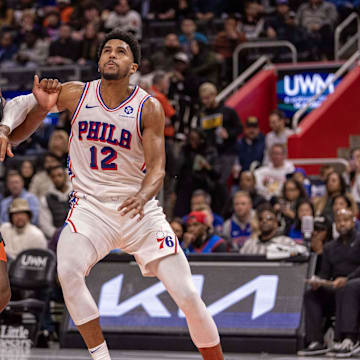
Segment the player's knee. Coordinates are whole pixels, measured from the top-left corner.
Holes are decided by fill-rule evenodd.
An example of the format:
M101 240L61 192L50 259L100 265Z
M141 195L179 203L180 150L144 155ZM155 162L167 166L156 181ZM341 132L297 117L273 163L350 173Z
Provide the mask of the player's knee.
M190 312L195 310L199 310L199 307L201 307L205 306L201 298L195 289L190 289L187 291L183 291L179 298L177 300L178 305L185 315Z
M4 309L10 300L11 296L11 291L9 286L5 286L0 288L0 312Z
M64 261L58 261L57 270L59 280L63 288L65 286L70 287L74 286L80 280L85 277L85 273L84 275L76 262L68 261L62 260Z

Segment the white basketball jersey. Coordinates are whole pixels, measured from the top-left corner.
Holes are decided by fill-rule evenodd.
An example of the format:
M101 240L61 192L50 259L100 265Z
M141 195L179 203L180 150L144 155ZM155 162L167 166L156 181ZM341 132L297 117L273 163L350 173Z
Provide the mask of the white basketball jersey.
M96 80L86 84L71 122L71 133L69 143L69 152L68 167L69 175L73 185L73 190L100 198L104 197L134 194L139 190L146 171L144 159L144 152L142 144L141 125L141 117L143 106L150 96L147 92L137 86L133 90L129 97L122 102L118 107L112 109L107 107L101 97L100 88L101 80Z

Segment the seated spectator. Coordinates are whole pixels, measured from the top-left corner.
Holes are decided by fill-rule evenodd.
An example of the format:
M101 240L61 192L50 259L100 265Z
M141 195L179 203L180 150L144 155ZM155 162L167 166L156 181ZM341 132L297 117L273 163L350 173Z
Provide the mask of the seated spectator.
M194 3L194 10L197 19L204 22L208 22L214 18L219 18L222 14L224 6L224 1L222 0L195 0Z
M15 57L18 50L18 49L13 40L13 36L12 36L11 32L3 32L0 36L0 66L4 68L5 67L11 67L16 65L15 62Z
M322 197L314 199L315 213L319 215L327 217L328 219L332 219L332 204L334 197L340 194L344 195L346 194L349 199L352 203L352 210L355 216L357 216L359 211L356 203L352 197L347 191L345 181L342 175L338 172L333 172L328 175L326 182L326 194Z
M359 203L360 205L360 148L358 147L359 148L354 148L351 152L351 157L349 162L349 166L347 170L349 177L351 190L351 194L358 205Z
M195 22L193 19L189 18L184 18L181 23L181 32L182 32L179 36L179 41L182 48L185 53L189 56L191 55L191 42L192 40L196 40L207 44L208 40L206 36L202 33L196 32L197 27Z
M205 212L197 211L192 211L189 215L186 223L187 227L186 231L183 237L183 241L181 245L183 249L186 254L191 253L211 253L226 252L227 250L225 240L211 232L211 227L209 223Z
M214 50L217 54L221 56L224 62L223 67L224 74L226 83L230 83L232 81L233 73L232 75L233 65L233 53L236 47L242 42L246 41L245 34L240 32L238 29L238 20L234 17L230 16L225 19L224 26L224 30L218 33L214 41Z
M63 23L69 23L72 14L74 10L74 9L71 5L71 0L57 0L57 7L59 11L62 24Z
M251 41L255 40L260 37L264 29L264 20L262 16L261 9L259 5L256 1L250 0L245 3L245 10L244 8L245 15L241 19L239 25L239 32L244 33L247 41Z
M29 192L35 195L40 200L49 190L52 186L52 182L48 174L49 169L56 166L61 165L60 161L55 155L50 153L47 153L43 155L40 163L43 169L35 174L30 183Z
M228 240L230 244L230 248L238 250L242 247L246 240L248 240L252 234L253 230L254 222L254 217L255 213L252 209L252 203L251 198L249 194L243 191L239 191L234 194L233 199L233 206L234 212L231 218L225 221L222 234Z
M236 144L237 138L242 132L242 124L240 119L235 110L221 103L217 102L216 97L218 93L214 84L207 82L201 85L199 89L199 94L203 107L200 112L198 118L198 122L199 126L205 133L208 143L212 146L216 147L219 155L219 161L221 168L221 177L220 181L225 184L231 172L232 167L236 157Z
M58 166L49 169L49 176L53 183L53 188L48 191L40 200L40 209L39 226L49 241L53 237L56 231L64 225L69 209L69 195L72 190L72 185L68 182L68 178L65 170L62 166Z
M75 62L79 59L81 55L80 51L81 49L79 41L74 41L71 37L71 32L72 30L70 26L66 24L60 25L59 34L59 38L56 40L51 42L49 52L48 65L66 65L71 64Z
M358 321L359 305L350 294L354 291L358 294L360 289L360 235L354 228L354 216L351 211L342 209L335 215L336 229L340 234L339 238L326 244L323 249L321 268L318 279L309 280L312 288L306 291L304 298L305 312L305 327L306 339L308 346L303 350L298 352L298 355L320 355L331 351L334 357L349 357L359 349L358 334L359 328ZM334 339L336 344L330 350L324 342L323 322L324 318L335 314L336 318Z
M161 48L151 56L151 61L155 69L158 70L169 71L173 69L174 65L174 55L181 51L180 43L176 34L174 33L170 33L165 36L164 42L164 46Z
M14 10L8 5L8 1L6 0L0 0L0 28L4 28L5 29L9 28L13 25L14 17Z
M81 65L87 64L91 65L95 65L97 62L97 52L99 44L98 37L98 30L97 26L92 23L88 23L85 28L84 34L81 43L81 53L80 58L77 62Z
M294 172L291 176L291 179L298 181L304 188L306 192L308 198L311 198L312 194L312 185L310 179L307 177L306 172L303 168L299 167L296 167Z
M20 65L33 68L40 65L44 65L48 56L49 50L49 45L48 41L40 39L37 33L33 31L24 33L24 41L20 45L19 50L17 54L16 59L19 64Z
M107 30L111 30L117 28L120 30L133 33L139 41L142 37L142 22L140 14L136 11L132 9L129 4L128 0L118 0L115 6L113 11L111 11L109 15L105 21L104 26Z
M301 183L295 180L291 179L287 179L284 184L282 188L282 196L278 199L278 203L279 209L278 209L282 217L285 221L285 226L288 230L290 226L294 221L296 217L296 209L299 203L307 199L307 195L305 190Z
M334 167L328 164L326 164L320 167L320 178L318 179L314 179L312 180L311 189L311 198L322 197L326 195L326 180L329 174L335 171Z
M19 198L25 199L28 203L30 209L32 213L31 222L36 225L38 224L38 219L39 215L40 205L38 198L34 195L24 189L24 181L20 174L15 172L16 173L9 173L6 179L7 188L11 195L5 198L1 202L1 222L9 222L9 208L14 199Z
M54 130L51 135L49 141L48 146L48 150L58 158L64 166L66 165L68 154L68 143L69 137L67 133L63 130Z
M305 199L301 199L297 204L296 206L295 213L295 217L292 223L286 231L286 234L291 238L298 243L303 244L304 244L304 235L302 232L302 220L304 216L310 216L314 217L314 209L313 205L309 200Z
M320 53L313 54L317 59L321 59L321 57L328 59L332 59L333 55L334 43L333 45L334 34L333 34L337 19L338 16L337 11L335 6L327 1L321 0L308 0L308 2L304 3L299 7L296 15L298 24L306 29L311 37L311 40L314 46L312 48Z
M264 155L265 147L265 138L264 134L260 130L258 124L258 119L254 116L249 116L245 122L244 131L243 137L237 142L236 147L236 151L240 167L241 165L241 171L247 171L255 165L262 165Z
M286 258L300 254L307 254L307 250L304 246L298 245L293 240L286 236L278 234L278 223L275 212L270 205L264 204L257 209L257 217L259 225L259 234L255 234L244 243L240 250L240 254L247 255L265 255L269 258Z
M149 20L170 20L175 18L176 12L176 6L177 8L176 0L170 0L166 1L158 0L151 0L149 6L149 11L146 17Z
M266 134L265 141L265 155L264 164L268 164L270 160L270 151L271 147L275 144L283 144L287 154L287 145L288 137L295 133L290 129L285 126L286 117L283 111L275 110L270 113L269 120L269 126L273 130Z
M191 54L192 58L190 64L192 73L198 77L200 82L206 81L217 85L219 82L219 65L216 54L210 49L209 45L195 39L191 41Z
M25 250L35 248L47 248L47 243L44 234L34 225L30 224L30 220L33 216L27 200L22 198L15 198L10 204L8 211L8 222L1 223L0 231L6 244L6 251L9 256L15 259L19 253Z
M20 168L20 174L22 177L24 181L24 188L29 191L29 187L32 179L36 172L36 170L34 164L29 160L25 160L21 163Z
M190 210L191 212L203 210L208 207L210 209L212 221L211 225L216 231L220 233L223 231L224 219L219 215L215 213L211 210L211 196L203 190L199 189L193 192L190 203ZM185 215L182 219L182 223L186 223L189 215Z
M45 35L45 37L49 38L52 41L56 41L58 37L60 25L61 25L61 21L59 12L56 10L52 10L47 13L45 18L43 22L43 31Z
M257 191L269 201L273 196L280 196L283 185L285 183L287 174L293 173L294 167L291 162L286 160L286 150L284 144L275 144L271 146L270 155L270 165L265 165L259 168L254 172L256 179L256 183Z
M180 218L174 218L169 222L171 227L173 230L180 244L183 240L183 235L184 231L182 219Z

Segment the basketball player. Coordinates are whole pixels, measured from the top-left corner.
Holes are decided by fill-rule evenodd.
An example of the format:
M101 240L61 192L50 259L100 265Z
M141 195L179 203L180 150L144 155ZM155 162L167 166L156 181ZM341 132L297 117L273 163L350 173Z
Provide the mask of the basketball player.
M205 360L223 359L219 336L215 323L197 292L192 281L189 265L170 226L166 221L163 212L154 198L161 188L164 176L164 115L160 104L142 89L129 86L129 77L137 71L140 61L140 51L138 43L132 35L117 30L107 34L100 47L98 66L102 78L88 83L70 82L60 86L57 80L42 80L39 84L39 79L35 75L33 92L38 103L24 100L22 108L31 108L27 118L10 134L10 141L17 142L24 140L37 128L48 111L56 104L59 111L67 109L72 113L68 168L73 187L72 206L61 234L57 248L58 264L58 274L68 310L83 338L93 359L109 360L110 356L99 323L99 314L96 304L86 286L84 279L94 265L114 248L119 248L135 257L144 276L155 276L160 279L176 303L185 314L192 339ZM7 146L2 141L0 159L4 157ZM0 140L8 135L4 131L0 131ZM11 130L15 127L13 123L5 121Z
M0 233L0 314L10 300L11 294L9 282L7 271L7 259L4 247L4 243ZM1 90L0 93L0 120L2 119L3 113L3 108L5 104L5 100L1 97Z

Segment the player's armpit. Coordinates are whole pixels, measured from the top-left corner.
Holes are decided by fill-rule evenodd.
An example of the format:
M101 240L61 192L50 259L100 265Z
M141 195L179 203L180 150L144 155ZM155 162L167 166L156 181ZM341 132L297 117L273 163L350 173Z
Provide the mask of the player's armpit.
M141 121L143 125L142 143L143 143L146 168L146 175L143 181L142 186L139 192L141 195L145 196L146 201L157 195L161 188L164 176L165 176L165 144L164 135L165 119L164 112L159 102L153 98L149 98L144 105Z

